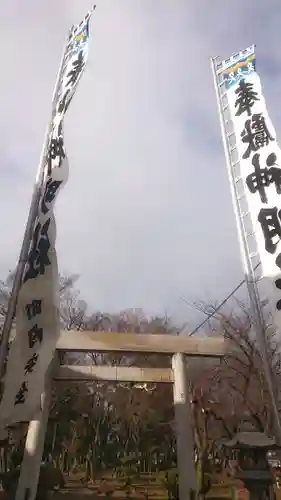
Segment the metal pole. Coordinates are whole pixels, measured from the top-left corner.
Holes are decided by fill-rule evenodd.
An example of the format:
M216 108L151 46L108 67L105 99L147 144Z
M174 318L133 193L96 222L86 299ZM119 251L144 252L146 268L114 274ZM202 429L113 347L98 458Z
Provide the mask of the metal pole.
M50 121L47 128L39 162L37 174L32 196L28 219L26 225L21 249L10 297L1 336L0 351L0 379L3 374L3 372L8 349L9 338L17 303L18 296L22 281L23 274L27 260L34 224L38 211L38 207L41 195L41 190L42 186L49 135L51 130L52 122L54 115L54 104L57 97L60 81L63 69L64 60L67 43L64 47L59 69L52 97L52 113Z
M211 58L211 65L213 76L222 137L226 162L231 191L233 208L235 215L237 228L239 237L240 251L243 263L245 278L250 300L254 315L254 321L262 358L265 377L269 394L274 423L275 433L277 440L281 445L281 426L277 403L276 393L272 378L272 373L265 333L265 327L262 312L260 307L259 294L255 280L253 267L249 253L247 241L243 223L241 209L239 204L234 172L232 168L231 155L227 139L227 131L223 111L223 107L219 89L219 84L217 75L215 62L218 58Z
M227 139L227 135L221 100L219 90L217 75L215 67L215 61L217 58L211 59L211 64L214 82L218 111L219 115L221 132L225 156L230 187L232 200L232 203L238 230L239 243L241 256L243 262L243 266L245 275L245 281L248 287L249 266L247 260L248 252L245 251L246 242L242 223L240 206L238 206L237 199L237 193L236 189L234 173L231 166L231 157L228 145Z

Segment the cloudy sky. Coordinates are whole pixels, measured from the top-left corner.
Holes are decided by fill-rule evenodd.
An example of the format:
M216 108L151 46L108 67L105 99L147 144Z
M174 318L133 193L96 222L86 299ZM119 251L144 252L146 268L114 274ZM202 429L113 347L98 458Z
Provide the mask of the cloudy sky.
M169 313L179 320L185 320L194 325L193 311L181 300L220 300L243 278L220 132L210 62L210 56L227 57L236 51L256 42L258 71L261 75L270 115L280 137L281 101L280 26L281 0L212 0L96 0L97 8L92 18L89 61L65 122L65 140L71 171L69 181L60 195L57 207L57 242L60 270L81 275L78 284L83 296L93 309L112 311L139 306L150 313ZM4 278L17 260L45 130L50 114L51 94L68 28L80 21L91 6L91 0L1 0L0 27L2 47L0 93L1 160L0 165L0 204L1 216L0 276Z

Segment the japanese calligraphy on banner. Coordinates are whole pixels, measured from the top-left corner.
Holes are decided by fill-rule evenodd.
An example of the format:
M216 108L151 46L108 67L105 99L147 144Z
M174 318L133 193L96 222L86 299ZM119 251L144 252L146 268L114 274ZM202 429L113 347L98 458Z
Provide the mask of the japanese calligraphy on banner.
M87 14L82 22L77 26L71 29L68 41L66 46L62 70L62 74L57 98L54 103L55 110L58 114L66 111L76 90L80 78L82 74L88 58L89 36L89 21L95 7L95 5Z
M64 147L63 130L63 121L65 113L74 94L85 66L88 53L89 27L90 11L79 26L72 28L64 55L57 94L54 104L53 115L47 147L43 183L37 218L35 223L26 266L24 272L22 285L19 293L16 314L16 336L10 348L6 373L4 380L4 390L0 405L0 430L16 422L31 420L36 410L40 407L41 395L44 390L46 372L53 358L60 330L59 309L59 282L57 258L55 249L56 231L54 206L59 192L66 182L68 177L68 162Z
M281 172L281 153L277 143L275 130L269 117L267 110L260 79L256 71L256 62L254 50L254 45L241 53L223 62L220 71L223 77L235 133L240 165L240 175L244 183L246 197L258 248L264 278L267 278L266 283L267 294L272 306L272 312L274 323L277 328L281 328Z

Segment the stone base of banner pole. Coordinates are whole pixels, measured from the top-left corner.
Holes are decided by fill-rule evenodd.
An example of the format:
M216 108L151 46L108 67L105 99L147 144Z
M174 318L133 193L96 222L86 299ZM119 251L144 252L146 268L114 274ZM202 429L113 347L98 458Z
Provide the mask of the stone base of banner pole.
M41 464L49 413L49 408L51 396L51 379L49 379L45 392L42 395L42 411L38 410L38 414L34 417L36 418L30 422L27 434L23 460L22 460L20 476L15 500L34 500L36 496Z

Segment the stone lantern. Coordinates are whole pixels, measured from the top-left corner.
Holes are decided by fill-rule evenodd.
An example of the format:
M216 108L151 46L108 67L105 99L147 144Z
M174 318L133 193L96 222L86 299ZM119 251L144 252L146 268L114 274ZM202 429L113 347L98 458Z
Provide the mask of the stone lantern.
M242 481L245 487L249 492L250 500L273 500L275 496L273 487L274 479L270 466L267 459L267 454L269 450L273 450L279 448L276 444L276 440L267 436L264 432L258 432L250 420L244 420L239 427L237 434L231 440L224 445L231 450L237 450L237 458L238 464L236 477Z

